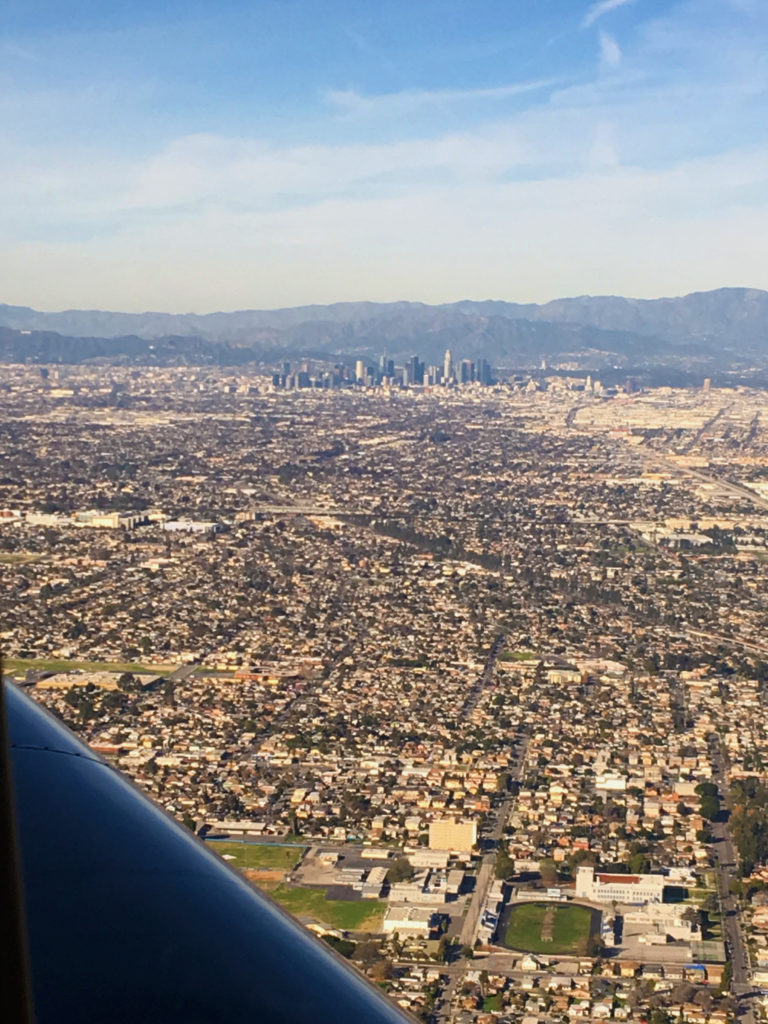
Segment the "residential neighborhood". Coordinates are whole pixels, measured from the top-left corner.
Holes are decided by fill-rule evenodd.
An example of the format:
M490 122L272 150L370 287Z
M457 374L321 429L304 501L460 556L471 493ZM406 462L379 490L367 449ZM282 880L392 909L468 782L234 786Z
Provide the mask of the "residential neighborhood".
M350 389L290 388L266 374L218 368L36 367L5 367L0 418L0 633L6 673L174 817L364 971L420 1020L554 1024L567 1020L754 1024L768 1014L768 736L764 722L768 688L768 404L762 392L741 388L611 388L563 373L439 385L363 381Z

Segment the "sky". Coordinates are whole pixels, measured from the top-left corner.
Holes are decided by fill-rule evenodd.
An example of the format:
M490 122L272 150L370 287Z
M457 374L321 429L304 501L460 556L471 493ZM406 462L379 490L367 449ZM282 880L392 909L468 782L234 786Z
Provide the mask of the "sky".
M4 0L0 16L0 301L43 309L88 308L203 312L354 300L446 302L465 298L539 302L566 295L619 294L650 298L724 286L768 287L768 0L248 0Z

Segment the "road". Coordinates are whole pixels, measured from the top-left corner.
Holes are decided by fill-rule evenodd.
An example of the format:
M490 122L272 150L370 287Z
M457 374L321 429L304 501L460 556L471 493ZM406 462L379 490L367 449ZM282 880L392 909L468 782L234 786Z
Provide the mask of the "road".
M489 838L492 842L492 849L483 856L476 880L475 889L462 928L460 939L462 946L473 946L477 930L478 921L493 879L493 870L495 862L495 847L508 820L513 798L508 794L499 806L496 815L496 824ZM461 710L460 717L466 719L475 708L484 689L492 678L496 663L506 637L502 632L494 641L482 673L470 691ZM520 772L520 761L516 770Z
M506 796L498 808L496 822L492 831L484 840L491 847L483 856L477 877L472 900L463 924L460 939L462 946L474 946L479 918L494 879L494 872L497 846L507 825L515 798L511 794ZM520 781L524 772L528 743L527 735L523 740L519 755L518 762L512 775L515 781Z
M733 403L722 407L710 419L706 421L689 442L684 446L683 451L685 453L692 451L695 447L725 414L731 410Z
M753 992L750 977L749 961L742 934L740 913L737 899L729 890L731 881L737 877L737 856L731 836L727 817L723 815L722 819L712 823L713 847L717 860L716 872L721 908L724 938L728 957L732 965L733 975L731 989L738 1002L738 1012L746 1024L753 1024L753 1014L748 1001ZM728 785L726 769L722 754L716 741L712 741L712 761L715 781L725 802L728 795Z
M503 644L506 638L505 634L501 633L494 640L483 670L477 680L468 693L459 714L459 719L467 719L477 704L484 689L492 679L496 663Z
M490 834L484 837L484 841L491 847L483 856L476 880L475 888L460 934L460 943L462 947L467 946L474 947L479 919L493 881L497 846L507 825L515 798L510 794L503 799L496 812L496 822ZM477 966L476 962L462 960L446 966L444 972L448 977L448 982L438 996L437 1007L431 1019L435 1023L449 1020L451 1003L455 989L463 978L466 970L471 965ZM515 768L511 774L516 781L520 781L524 773L529 739L526 734L522 739ZM479 962L484 968L488 969L488 958Z

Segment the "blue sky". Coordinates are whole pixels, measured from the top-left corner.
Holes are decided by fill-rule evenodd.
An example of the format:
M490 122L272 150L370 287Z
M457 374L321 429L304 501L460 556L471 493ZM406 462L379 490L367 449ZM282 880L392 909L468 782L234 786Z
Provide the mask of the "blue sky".
M209 311L355 299L446 301L467 297L541 301L561 295L617 293L651 297L731 284L768 288L768 9L766 0L416 0L324 0L165 0L164 4L120 0L5 0L0 17L0 185L5 200L0 211L0 300L48 309L75 307Z

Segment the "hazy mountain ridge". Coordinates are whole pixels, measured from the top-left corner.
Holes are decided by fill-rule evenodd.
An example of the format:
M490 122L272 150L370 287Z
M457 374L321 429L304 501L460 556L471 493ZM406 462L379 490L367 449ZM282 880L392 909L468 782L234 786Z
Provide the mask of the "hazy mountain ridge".
M631 364L704 366L756 361L762 365L768 358L768 292L741 288L726 288L674 298L642 300L611 296L566 298L540 305L468 300L435 306L412 302L379 303L361 302L212 314L127 313L87 310L42 313L26 307L0 305L0 359L7 361L61 362L210 363L229 365L280 358L355 356L374 358L383 352L397 360L417 352L429 362L440 362L447 347L458 357L484 357L499 365L536 365L540 359L574 361L580 365Z

